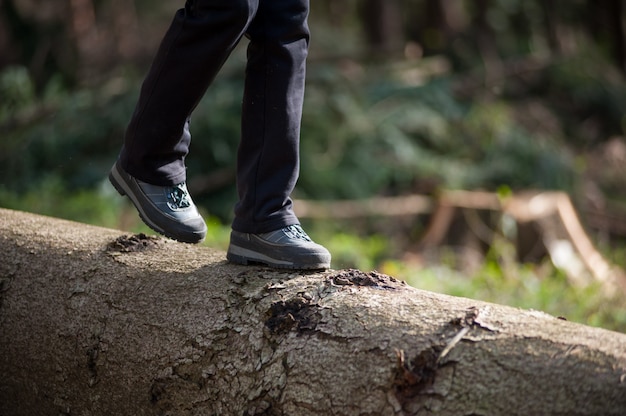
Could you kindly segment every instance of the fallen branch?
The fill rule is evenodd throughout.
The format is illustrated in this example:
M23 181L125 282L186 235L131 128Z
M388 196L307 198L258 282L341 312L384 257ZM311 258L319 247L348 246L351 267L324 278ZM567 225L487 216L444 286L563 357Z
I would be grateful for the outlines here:
M326 201L294 200L294 207L295 210L301 218L327 219L329 218L340 219L347 219L360 217L377 216L403 216L431 213L434 205L431 197L419 195L408 195L410 196L386 197L375 197L362 200Z

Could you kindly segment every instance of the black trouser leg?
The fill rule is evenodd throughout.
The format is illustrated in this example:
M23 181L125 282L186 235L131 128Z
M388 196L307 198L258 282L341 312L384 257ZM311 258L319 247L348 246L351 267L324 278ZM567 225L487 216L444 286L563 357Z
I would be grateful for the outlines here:
M185 181L185 160L191 138L188 128L189 116L244 33L250 38L242 114L242 136L238 155L237 168L239 201L235 208L234 230L258 234L298 222L293 212L290 196L298 177L300 123L304 90L305 66L309 36L307 21L309 0L188 0L184 9L179 10L163 40L156 57L143 85L138 103L126 133L125 143L120 156L122 167L131 175L145 182L165 186Z
M299 222L293 212L290 195L298 179L300 126L305 82L305 63L308 49L309 33L307 23L309 0L260 0L258 11L247 32L250 41L242 113L242 137L238 154L237 178L239 201L235 208L234 230L242 232L255 233L267 232Z
M134 177L153 184L165 186L180 183L186 180L184 159L187 154L191 138L187 123L191 113L246 30L258 6L258 0L188 0L184 8L177 12L172 23L161 44L151 68L143 84L139 100L128 128L120 158L123 168Z

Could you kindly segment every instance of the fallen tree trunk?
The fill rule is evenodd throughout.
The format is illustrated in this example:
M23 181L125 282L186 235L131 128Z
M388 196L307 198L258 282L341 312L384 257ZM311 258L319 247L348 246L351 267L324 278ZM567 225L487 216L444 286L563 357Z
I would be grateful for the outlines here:
M147 236L124 236L119 232L0 208L0 415L563 415L623 415L626 411L626 335L580 325L540 313L415 290L388 276L351 270L332 270L321 273L280 272L264 268L230 265L223 260L224 253Z

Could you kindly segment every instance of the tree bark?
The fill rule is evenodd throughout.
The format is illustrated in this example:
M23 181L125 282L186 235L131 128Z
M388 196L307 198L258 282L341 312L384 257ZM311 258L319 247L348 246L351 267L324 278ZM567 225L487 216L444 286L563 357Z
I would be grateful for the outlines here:
M0 415L533 415L623 415L626 411L626 335L572 323L541 313L416 290L386 275L350 270L300 273L232 265L225 262L223 252L142 235L126 236L117 231L0 209Z

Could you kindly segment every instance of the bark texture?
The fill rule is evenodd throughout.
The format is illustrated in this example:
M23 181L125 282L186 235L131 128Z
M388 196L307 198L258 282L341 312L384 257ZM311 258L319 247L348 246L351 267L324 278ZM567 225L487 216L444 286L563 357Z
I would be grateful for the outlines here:
M354 270L332 270L321 273L279 272L264 268L226 264L223 252L146 236L128 236L117 231L0 209L0 415L535 415L626 415L626 335L580 325L540 313L416 290L388 276Z

